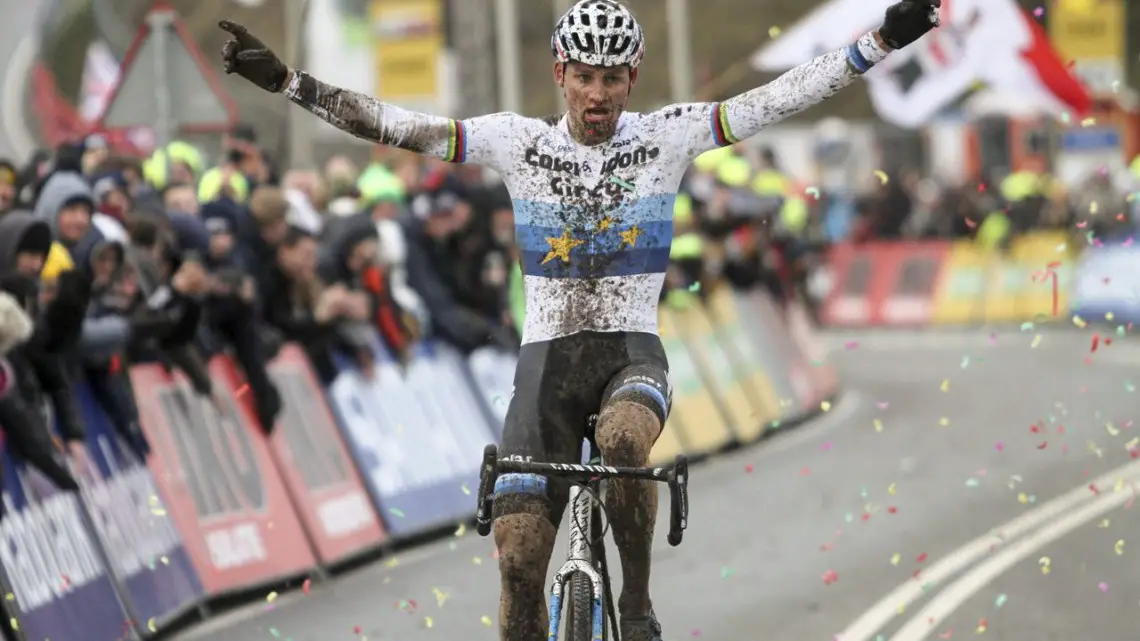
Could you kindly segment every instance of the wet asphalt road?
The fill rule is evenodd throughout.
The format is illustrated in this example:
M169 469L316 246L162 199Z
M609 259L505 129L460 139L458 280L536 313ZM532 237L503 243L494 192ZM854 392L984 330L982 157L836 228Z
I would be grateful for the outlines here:
M1133 641L1140 618L1140 507L1132 506L1140 465L1127 450L1140 431L1134 424L1140 380L1140 343L1115 342L1091 352L1090 331L1036 335L1032 332L844 335L829 336L845 385L843 398L819 419L766 442L700 465L692 471L690 527L680 548L665 544L661 516L652 595L669 640L908 641L970 637L1006 641ZM467 531L314 587L307 596L299 592L223 615L180 639L331 641L357 639L404 641L496 640L497 573L492 542Z

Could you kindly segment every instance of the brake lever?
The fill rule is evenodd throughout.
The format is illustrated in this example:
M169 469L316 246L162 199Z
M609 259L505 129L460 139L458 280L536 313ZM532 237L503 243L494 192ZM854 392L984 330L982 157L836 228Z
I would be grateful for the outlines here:
M485 447L483 459L480 469L479 493L476 514L476 530L480 536L484 537L491 533L494 493L494 489L498 474L498 462L497 445L490 444Z
M688 499L687 495L688 467L687 458L683 455L677 455L669 483L670 495L670 528L668 536L669 545L676 547L681 543L684 531L687 527L688 515Z

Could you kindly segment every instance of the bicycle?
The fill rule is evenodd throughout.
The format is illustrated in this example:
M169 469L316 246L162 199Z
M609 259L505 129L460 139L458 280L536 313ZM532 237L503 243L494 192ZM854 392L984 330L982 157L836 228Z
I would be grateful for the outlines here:
M688 479L688 461L684 455L677 455L671 466L636 468L605 466L594 437L597 415L589 418L586 441L589 448L582 464L544 463L512 457L499 459L497 445L492 444L485 447L481 468L476 520L477 532L484 537L491 532L495 484L500 474L531 474L568 479L576 483L571 487L568 504L570 515L568 555L566 561L556 574L551 586L549 640L557 640L561 622L563 596L567 582L571 582L571 598L567 604L567 627L565 641L611 641L618 641L618 625L605 556L605 536L609 527L602 528L603 505L601 495L604 480L618 478L647 480L667 483L670 490L670 523L668 542L674 547L679 545L687 525L688 509L687 485Z

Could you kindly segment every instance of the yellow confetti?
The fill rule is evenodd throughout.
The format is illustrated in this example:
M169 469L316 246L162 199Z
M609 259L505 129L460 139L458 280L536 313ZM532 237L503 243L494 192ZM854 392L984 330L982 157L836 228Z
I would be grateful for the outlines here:
M386 565L390 568L395 567L399 564L399 560L397 557L393 557L393 558L387 561Z
M888 488L888 493L891 495L895 495L897 490L896 486L897 485L892 483Z
M1028 495L1023 492L1018 494L1018 499L1019 503L1024 504L1025 504L1029 503L1029 499Z
M1118 540L1114 546L1114 550L1117 555L1122 555L1125 543L1125 540Z
M948 379L944 379L941 384L940 390L944 393L948 391L949 385L949 381Z
M1083 328L1087 327L1087 322L1083 320L1080 316L1074 315L1073 318L1073 323L1078 327L1083 329Z
M949 425L950 421L948 417L941 417L939 421L940 425L944 427Z
M461 485L461 491L466 495L470 495L472 491L468 488L466 484Z
M882 170L876 170L874 173L876 177L878 177L882 185L886 185L889 181L889 177L887 173Z
M449 597L449 595L438 588L432 588L433 593L436 598L438 607L442 607L444 603Z
M1096 215L1098 212L1099 207L1098 206L1098 202L1094 201L1090 204L1089 210L1091 215Z
M778 26L771 26L768 31L769 36L774 39L781 35L782 29Z
M147 629L153 633L157 631L156 626L155 618L153 617L147 621Z
M905 601L901 603L900 604L897 610L897 614L901 615L906 612L906 607L907 605Z
M1140 444L1140 437L1135 437L1130 440L1124 445L1127 450L1132 450L1136 449L1138 444Z
M1124 487L1124 482L1122 477L1118 477L1114 487L1114 491L1119 493L1119 492L1123 491Z
M425 620L425 627L429 629L433 627L433 621L432 617L426 615Z
M155 508L151 510L153 515L160 516L164 516L166 515L166 511L164 509L160 508Z
M882 432L884 427L880 419L873 419L873 425L877 433L878 432Z
M474 557L472 562L476 565L481 565L483 560L479 557Z
M1042 574L1049 574L1050 570L1051 561L1049 557L1041 557L1038 562L1041 567Z
M1115 436L1119 434L1120 430L1114 427L1111 422L1106 424L1106 430L1111 436Z
M488 616L485 615L481 617L481 621L486 627L490 627L492 624L492 619Z
M268 594L266 599L268 603L272 603L277 599L278 595L277 591L273 591Z
M1104 528L1108 528L1110 525L1110 519L1106 518L1105 517L1097 526L1103 529Z
M1042 335L1036 334L1031 344L1031 348L1037 348L1040 344L1042 340Z
M892 565L897 566L899 563L901 559L901 555L900 554L896 552L896 553L892 555L890 561Z
M1088 127L1092 126L1096 124L1096 118L1086 118L1081 121L1081 127Z
M169 565L169 560L167 556L163 556L159 558L163 565Z
M983 620L979 622L979 623L975 630L975 634L982 634L986 632L987 626L986 622Z
M823 401L820 406L821 408L824 412L828 412L831 408L831 403L828 401Z
M458 527L453 536L461 537L465 534L466 530L466 523L461 523Z

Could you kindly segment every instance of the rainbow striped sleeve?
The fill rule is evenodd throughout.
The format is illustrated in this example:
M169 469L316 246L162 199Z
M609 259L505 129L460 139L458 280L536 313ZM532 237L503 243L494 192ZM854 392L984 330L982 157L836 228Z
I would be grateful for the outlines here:
M466 161L467 149L467 141L465 127L462 121L451 119L449 122L449 131L447 152L443 160L447 162L456 163L463 163Z
M738 143L740 140L733 135L729 122L725 103L716 103L711 110L711 125L714 140L718 146L722 147Z

